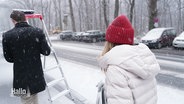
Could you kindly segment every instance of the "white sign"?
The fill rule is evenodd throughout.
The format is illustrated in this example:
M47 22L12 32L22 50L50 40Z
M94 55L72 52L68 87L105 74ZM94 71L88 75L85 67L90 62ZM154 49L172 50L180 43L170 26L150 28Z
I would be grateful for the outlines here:
M156 23L158 22L154 23L154 27L158 27L158 23Z

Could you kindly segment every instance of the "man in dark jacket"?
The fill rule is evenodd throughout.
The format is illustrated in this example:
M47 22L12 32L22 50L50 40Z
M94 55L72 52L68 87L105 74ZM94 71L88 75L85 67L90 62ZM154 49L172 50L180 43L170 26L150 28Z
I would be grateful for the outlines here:
M40 55L42 54L45 55L49 55L51 50L47 43L45 36L45 35L41 29L30 26L26 21L25 15L23 12L17 11L13 11L10 16L10 17L15 25L16 26L12 29L3 34L3 50L4 56L7 62L14 63L13 69L14 71L13 86L12 93L15 95L19 95L21 96L21 100L23 104L37 104L37 93L41 92L41 91L45 90L46 83L44 77Z

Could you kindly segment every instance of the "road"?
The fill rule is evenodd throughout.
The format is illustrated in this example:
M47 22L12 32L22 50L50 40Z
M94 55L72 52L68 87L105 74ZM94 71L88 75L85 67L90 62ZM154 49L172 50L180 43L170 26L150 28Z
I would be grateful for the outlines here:
M156 76L158 83L168 86L174 87L177 88L184 90L184 54L183 56L184 50L180 50L180 51L171 49L170 52L165 51L166 49L164 48L159 51L158 49L152 49L152 50L155 54L161 67L161 72ZM73 42L63 41L65 42L59 41L52 41L53 45L58 56L66 60L72 61L76 63L82 64L86 64L92 67L97 67L95 68L100 69L98 65L97 59L101 52L103 48L103 44L105 43L89 43L77 42ZM168 53L163 53L166 52ZM178 55L175 54L177 53ZM173 50L173 54L172 52Z

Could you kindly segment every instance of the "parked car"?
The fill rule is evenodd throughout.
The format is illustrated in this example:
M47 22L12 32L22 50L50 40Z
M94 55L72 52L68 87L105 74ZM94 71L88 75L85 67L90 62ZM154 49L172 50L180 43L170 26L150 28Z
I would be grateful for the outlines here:
M184 32L183 32L173 40L173 47L176 48L184 48Z
M99 41L105 41L105 32L100 32L101 38L100 36Z
M72 38L72 40L77 41L81 41L82 40L82 36L84 32L74 32Z
M143 43L147 45L149 47L160 48L164 46L172 46L172 43L175 37L176 37L176 33L175 29L171 28L156 28L151 30L145 35L145 36L141 38L141 43Z
M73 35L73 32L70 30L66 30L68 31L62 31L59 35L61 40L71 40Z
M102 32L98 30L90 30L86 32L83 34L83 36L82 40L88 42L94 42L101 41L105 40L105 33Z

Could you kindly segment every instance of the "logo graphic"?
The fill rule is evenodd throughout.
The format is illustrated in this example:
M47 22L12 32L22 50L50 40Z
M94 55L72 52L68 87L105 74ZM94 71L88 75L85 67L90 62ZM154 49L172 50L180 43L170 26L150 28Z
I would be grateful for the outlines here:
M11 88L11 92L10 96L13 96L11 97L16 96L21 96L26 95L26 89L18 88L20 89Z

